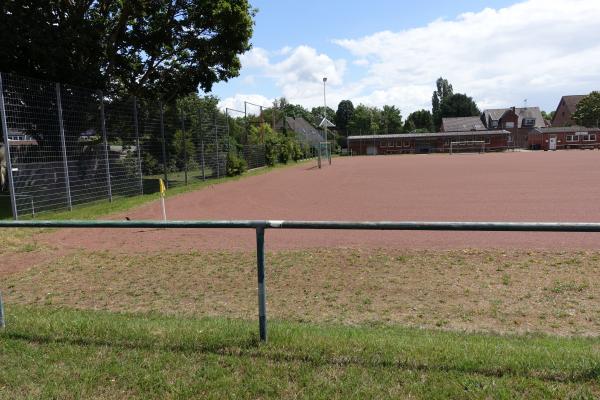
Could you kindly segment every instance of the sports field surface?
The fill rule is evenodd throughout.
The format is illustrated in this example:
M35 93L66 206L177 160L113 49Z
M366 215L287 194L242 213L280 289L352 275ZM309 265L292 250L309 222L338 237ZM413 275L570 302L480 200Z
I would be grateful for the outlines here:
M541 221L600 222L600 151L563 151L558 152L530 152L448 155L422 155L337 158L331 166L320 169L309 163L214 186L167 199L167 217L172 220L207 219L335 220L454 221ZM597 249L599 235L566 233L432 232L297 231L267 231L267 250L352 247L359 248L452 249L472 248L545 249ZM62 230L40 240L65 249L102 249L132 252L191 249L251 250L255 246L253 230L117 230ZM160 219L161 212L157 201L112 218Z
M253 230L80 230L72 229L48 230L0 229L0 286L6 305L7 328L0 334L0 399L57 398L288 398L504 398L591 399L600 397L600 302L600 235L562 234L325 231L266 231L266 282L270 340L266 345L257 343L255 234ZM333 165L319 170L310 162L277 169L166 198L169 219L422 220L427 221L600 221L598 151L335 158ZM100 217L115 219L161 219L158 200L120 214Z

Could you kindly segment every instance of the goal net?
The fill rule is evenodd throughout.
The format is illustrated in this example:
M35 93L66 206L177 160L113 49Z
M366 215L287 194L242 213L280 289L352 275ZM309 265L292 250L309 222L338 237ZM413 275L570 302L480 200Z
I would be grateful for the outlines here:
M332 161L331 160L331 143L329 142L319 142L318 150L317 154L318 162L318 167L320 168L327 163L331 165Z
M485 141L454 141L450 143L449 154L452 154L462 152L474 152L485 153Z

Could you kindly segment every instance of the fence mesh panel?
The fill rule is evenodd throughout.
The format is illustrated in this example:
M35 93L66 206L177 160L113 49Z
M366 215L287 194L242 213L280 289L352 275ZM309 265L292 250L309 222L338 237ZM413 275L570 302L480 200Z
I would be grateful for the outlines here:
M170 187L188 184L212 178L221 178L227 174L228 154L231 152L245 159L249 169L266 165L264 144L242 144L230 136L232 118L214 109L210 110L200 107L191 110L151 100L131 98L119 99L104 96L100 91L8 74L0 74L6 129L3 129L3 144L10 155L12 170L7 172L13 179L10 195L16 207L16 217L51 210L70 209L76 205L98 201L110 201L115 198L159 191L158 178L164 179ZM247 124L245 120L236 121L236 130Z
M3 74L2 79L7 132L4 133L8 140L13 171L6 171L13 176L14 198L18 214L31 214L37 211L68 207L67 184L67 171L61 144L57 104L57 86L51 83L33 79L23 79L16 76Z

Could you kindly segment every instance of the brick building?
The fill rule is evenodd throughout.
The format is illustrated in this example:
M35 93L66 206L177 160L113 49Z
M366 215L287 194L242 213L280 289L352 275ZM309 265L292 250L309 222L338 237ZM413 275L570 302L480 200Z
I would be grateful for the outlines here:
M569 127L549 127L536 129L529 134L529 148L533 149L548 150L573 149L600 149L600 128L587 128L579 126L571 126Z
M507 149L509 132L505 130L487 130L483 131L442 132L432 133L415 133L380 135L349 136L348 143L351 155L405 154L421 153L450 152L451 143L454 143L453 151L479 151L483 149L487 151L501 151ZM483 142L483 145L479 143L467 143L470 142ZM463 142L459 146L456 142Z
M584 95L572 95L568 96L563 96L560 101L555 112L552 122L552 127L563 127L567 126L576 125L572 118L572 115L575 111L578 103L586 96Z

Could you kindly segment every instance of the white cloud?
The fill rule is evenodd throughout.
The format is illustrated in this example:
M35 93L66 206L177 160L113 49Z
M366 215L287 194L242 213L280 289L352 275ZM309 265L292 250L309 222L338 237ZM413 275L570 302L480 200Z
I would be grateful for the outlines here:
M283 60L271 61L271 54L262 48L255 48L241 57L243 67L258 69L260 73L254 73L243 78L243 82L248 86L252 85L257 86L256 77L267 78L273 81L279 89L280 95L287 98L290 102L302 104L309 107L322 104L323 84L322 77L327 77L327 87L341 87L344 82L344 75L346 68L346 61L342 59L335 60L325 54L317 52L314 48L302 45L295 48L286 47L272 54L272 56L283 55ZM257 99L266 97L257 94L251 95L243 95L239 94L222 101L223 104L243 104L244 97L253 96ZM272 100L267 100L266 104L271 104Z
M288 46L285 46L279 50L278 53L282 55L286 55L290 53L292 51L292 47Z
M258 68L267 66L269 62L269 56L268 52L264 49L257 47L255 47L240 56L240 60L244 68Z
M248 104L246 110L249 115L257 115L260 113L260 109L257 105L266 107L270 107L272 104L274 99L269 99L259 94L238 94L224 99L219 102L218 107L223 111L227 108L239 111L231 111L230 115L234 117L243 116L244 106L244 102L254 103L252 105Z
M453 20L436 20L426 26L399 32L382 31L359 39L344 39L334 41L360 59L368 58L371 62L361 83L365 89L359 100L376 106L391 101L406 112L422 107L429 108L435 80L441 75L450 80L456 91L465 92L475 98L481 107L519 105L523 98L530 98L529 103L555 104L561 94L580 94L600 86L600 23L600 0L529 0L500 10L487 8L480 12L463 14Z
M358 66L365 67L369 65L369 61L368 60L364 58L359 58L361 59L357 59L352 62L353 64Z
M453 19L438 19L424 26L396 32L382 31L364 37L334 40L352 61L348 64L344 58L335 59L307 45L270 51L256 47L241 57L245 69L249 67L252 78L246 77L245 84L255 86L245 92L255 91L259 85L275 86L279 96L285 96L291 102L311 107L323 104L323 76L327 76L327 103L334 108L341 99L350 99L355 103L380 106L392 103L402 110L404 115L421 108L429 109L436 79L442 75L452 83L456 92L462 92L474 97L480 108L503 107L522 104L524 98L528 99L530 105L538 105L549 111L555 108L562 94L584 94L600 86L600 0L527 0L502 9L487 8L477 12L465 13ZM272 102L259 95L252 95L262 98L267 105Z

